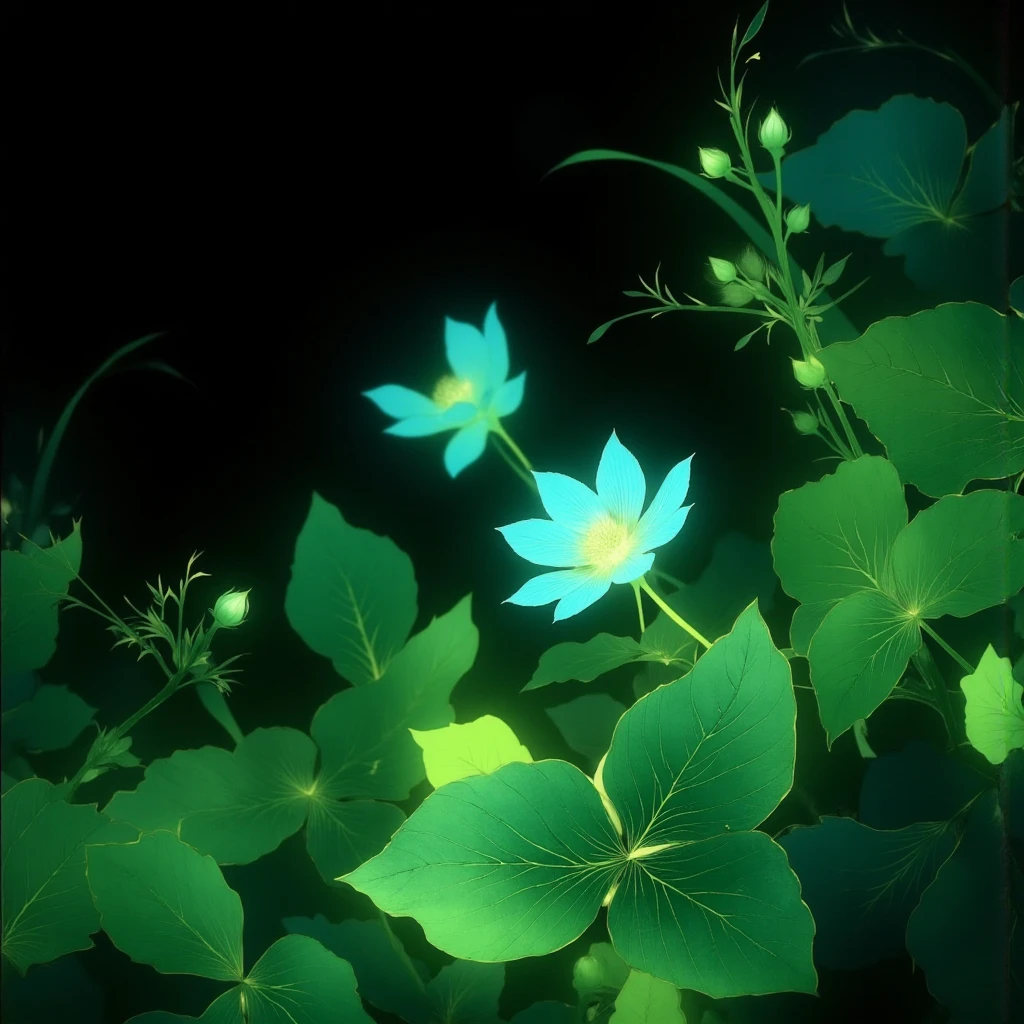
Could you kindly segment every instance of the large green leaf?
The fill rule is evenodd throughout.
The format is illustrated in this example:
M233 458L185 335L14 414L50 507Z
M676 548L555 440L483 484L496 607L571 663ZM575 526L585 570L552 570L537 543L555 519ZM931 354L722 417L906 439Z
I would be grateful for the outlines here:
M461 959L442 968L428 985L427 992L430 1015L428 1019L446 1024L502 1024L498 1014L498 1004L505 982L505 967L503 963L477 963Z
M396 655L382 679L372 685L342 691L324 704L312 720L311 735L322 751L322 771L317 787L327 795L402 800L407 799L412 788L425 777L422 753L408 732L410 728L423 730L440 728L450 723L454 717L449 701L453 687L474 663L480 636L471 619L471 601L468 595L446 614L433 620Z
M382 853L343 878L390 914L416 917L431 944L455 956L488 962L548 953L577 938L609 900L609 927L617 952L634 967L677 985L719 996L780 990L814 991L816 982L811 957L813 924L782 850L763 834L746 832L774 809L793 782L795 707L788 661L774 647L755 605L751 605L687 676L641 699L618 723L603 770L608 811L594 782L565 762L516 763L445 786L427 798ZM609 814L625 823L622 839Z
M1003 479L1024 470L1024 325L1015 317L1008 318L985 305L947 303L908 317L889 317L871 325L857 341L827 347L820 356L845 401L849 402L883 444L902 478L933 497L958 493L973 479Z
M0 607L0 674L17 673L43 667L55 653L58 628L58 604L80 569L82 550L80 523L76 521L70 535L45 548L30 544L24 553L7 550L0 552L0 589L4 593Z
M304 824L314 789L316 748L310 737L294 729L278 727L250 732L233 752L210 746L195 750L179 750L168 758L155 761L147 768L144 779L133 792L117 792L105 808L105 813L114 820L129 822L144 831L167 830L176 833L182 841L215 858L219 864L247 864L267 854Z
M876 110L853 110L833 125L812 146L787 155L782 165L783 192L792 202L809 203L818 223L885 239L886 256L906 255L905 272L914 283L945 301L975 300L1001 309L1005 300L1008 234L1011 264L1019 251L1021 217L1008 214L1013 109L1004 107L997 122L968 150L966 126L962 114L951 105L911 95L892 96ZM762 184L775 188L774 172L757 175ZM965 173L963 165L969 152L971 161Z
M417 614L417 589L411 560L389 539L347 524L339 510L314 492L310 512L296 541L295 558L285 600L285 610L291 625L310 648L331 659L337 673L356 686L379 679L407 639Z
M435 789L450 782L476 774L486 774L509 762L516 761L529 762L533 760L527 748L519 742L514 732L503 720L491 715L485 715L469 723L448 725L439 729L425 731L410 729L411 736L422 750L427 779Z
M374 800L355 800L337 799L317 790L310 802L306 831L307 850L323 879L333 885L338 876L380 852L405 819L404 813L393 804Z
M624 853L591 779L566 762L548 760L529 764L513 762L492 773L456 781L430 794L380 854L344 877L346 882L369 896L390 915L416 917L430 943L458 958L494 962L547 954L574 940L590 925L621 866Z
M687 1024L686 1019L680 1008L679 990L674 985L637 971L631 971L615 1002L615 1009L608 1024Z
M775 517L775 531L772 543L775 569L787 594L814 610L800 622L805 626L798 635L796 619L793 628L793 646L798 654L805 654L815 629L834 604L860 590L879 587L887 555L896 536L907 525L907 509L899 476L889 461L871 455L840 464L833 474L782 495Z
M889 562L886 588L906 611L926 620L947 615L965 617L995 605L1018 593L1024 585L1024 505L1024 497L1008 491L978 490L962 496L950 494L918 514L895 540Z
M70 745L92 721L96 709L66 687L54 685L41 685L30 699L3 715L4 742L16 746L30 753L62 749Z
M1022 702L1024 687L1013 679L1009 658L999 658L989 643L975 672L961 679L960 686L966 697L966 731L969 742L992 764L1001 764L1012 750L1024 748L1024 706Z
M847 597L831 608L811 640L808 656L821 721L826 731L828 748L858 720L865 719L888 697L906 670L910 657L921 646L921 630L916 621L886 595L875 590L864 590Z
M45 963L72 951L91 948L91 936L101 925L86 882L85 843L101 832L107 822L94 805L68 805L60 789L41 779L33 778L15 784L2 796L2 894L3 954L22 974L32 965Z
M197 852L169 832L162 831L144 835L134 843L94 845L87 847L87 877L104 929L113 943L135 961L151 965L163 973L193 974L218 980L240 981L244 978L242 940L242 905L237 893L228 887L214 859Z

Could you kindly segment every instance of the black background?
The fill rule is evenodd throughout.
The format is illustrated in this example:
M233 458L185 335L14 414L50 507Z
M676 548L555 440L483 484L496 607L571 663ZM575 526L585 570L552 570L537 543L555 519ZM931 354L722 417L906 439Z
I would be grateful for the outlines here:
M707 563L714 540L730 528L767 543L779 493L824 473L824 447L795 435L781 406L803 407L787 358L798 350L781 329L734 355L746 318L681 314L628 321L588 348L592 328L636 305L619 293L658 265L673 288L710 299L706 257L737 252L743 241L730 220L675 179L635 165L593 164L541 178L556 162L584 147L624 149L697 169L697 145L734 149L724 113L713 104L735 18L744 26L758 5L567 3L512 5L302 5L251 10L153 4L70 13L56 5L12 4L5 19L4 62L11 70L5 138L3 403L5 476L31 477L37 430L50 430L71 392L119 345L154 330L167 333L149 348L192 383L141 370L100 381L81 404L59 454L49 493L83 518L83 576L110 600L145 600L144 580L178 579L192 550L203 550L203 603L230 586L253 587L250 624L226 642L252 654L231 703L244 730L277 723L302 728L338 684L327 662L305 649L281 610L294 542L316 489L354 524L391 537L414 559L423 624L471 590L482 637L479 661L453 697L459 722L490 712L506 718L538 757L567 755L543 708L585 692L575 684L519 697L541 651L559 641L634 629L631 594L619 589L584 615L552 627L550 611L499 604L531 573L492 528L540 513L532 496L491 451L453 482L441 466L443 438L403 439L382 434L389 421L360 392L390 382L428 391L444 371L443 316L479 323L495 299L510 342L512 373L528 370L525 403L505 425L539 467L590 480L612 428L644 465L652 489L672 464L695 452L688 524L658 564L689 580ZM846 112L906 91L949 101L963 111L972 141L995 119L975 86L946 62L912 51L826 57L795 70L804 53L841 44L829 30L840 4L774 2L758 40L745 94L760 116L777 103L801 149ZM1009 2L999 3L853 3L856 27L955 49L1001 94L1020 97L1019 82L1008 84ZM321 886L295 840L254 867L225 871L246 901L248 963L272 940L281 914L369 915L369 905ZM144 701L158 682L109 646L97 620L68 616L45 680L71 684L111 725ZM818 228L793 243L804 266L852 253L847 276L872 279L844 308L856 326L925 306L876 241ZM155 1007L198 1013L210 992L131 964L102 938L82 959L107 992L110 1021ZM855 805L861 764L847 735L827 758L813 701L802 702L798 772L824 812ZM847 985L850 1012L877 1015L898 1006L913 1021L928 998L907 962L850 980L823 978L823 993ZM147 760L223 737L186 693L138 726L135 747ZM553 972L530 960L510 965L504 1010L569 994L565 954ZM882 750L938 728L901 704L871 718ZM90 800L136 782L125 772L95 784ZM779 593L773 627L783 646L791 603ZM83 752L76 747L52 771L73 771Z

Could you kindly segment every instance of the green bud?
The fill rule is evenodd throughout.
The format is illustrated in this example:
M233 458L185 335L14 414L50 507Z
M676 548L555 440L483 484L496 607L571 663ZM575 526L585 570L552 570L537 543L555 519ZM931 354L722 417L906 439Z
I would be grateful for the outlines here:
M726 284L736 280L737 275L737 270L735 265L727 260L713 257L709 257L710 265L715 277L719 282Z
M816 435L819 431L819 423L816 417L809 412L785 410L790 413L792 418L794 427L799 434L806 435Z
M797 205L790 209L786 215L786 223L791 233L801 233L806 231L810 222L810 204Z
M738 281L733 281L722 286L720 292L722 304L735 307L747 306L754 298L754 294L750 287Z
M705 176L713 179L725 177L731 169L731 160L728 154L720 149L699 147L699 157L702 170Z
M248 614L249 606L248 596L249 590L242 592L231 590L220 596L217 600L213 609L213 615L216 622L221 628L231 628L242 624Z
M766 262L752 245L747 245L737 260L737 267L748 279L759 281L764 281Z
M793 367L793 372L796 379L803 387L813 389L821 387L826 379L825 369L818 359L812 355L807 361L799 360L791 360Z
M758 135L761 145L770 152L780 154L791 139L791 133L776 108L772 107L770 113L760 125Z
M594 956L586 955L576 961L573 970L573 987L581 994L593 992L602 987L603 979L603 971L600 962Z

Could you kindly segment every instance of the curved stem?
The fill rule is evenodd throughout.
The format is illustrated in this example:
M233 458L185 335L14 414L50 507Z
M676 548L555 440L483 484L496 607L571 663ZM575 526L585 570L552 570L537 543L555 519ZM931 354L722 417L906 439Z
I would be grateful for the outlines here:
M532 465L520 448L509 435L498 419L494 421L490 429L494 432L507 444L509 448L528 473L533 471Z
M536 493L539 492L536 483L532 476L525 472L519 464L513 460L504 446L499 440L497 435L493 432L489 435L493 445L503 459L516 474L522 480Z
M712 643L686 622L650 587L642 576L637 583L638 587L648 594L665 614L706 648L710 648Z

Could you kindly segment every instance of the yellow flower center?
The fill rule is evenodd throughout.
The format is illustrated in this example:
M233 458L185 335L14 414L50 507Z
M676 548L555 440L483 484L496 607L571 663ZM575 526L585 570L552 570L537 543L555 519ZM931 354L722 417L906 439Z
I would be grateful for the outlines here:
M604 572L609 572L619 565L631 554L633 543L629 530L626 525L615 520L610 515L605 515L590 526L581 540L581 555L586 558L588 564Z
M452 375L446 375L439 380L434 389L431 399L442 409L447 409L460 402L468 402L473 400L474 394L473 383L469 380L456 377Z

